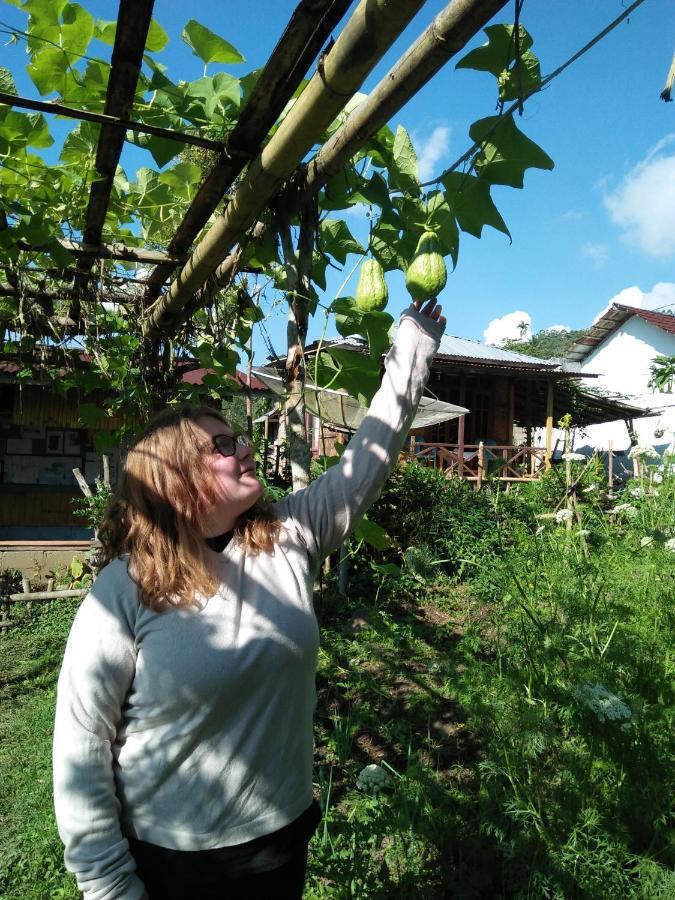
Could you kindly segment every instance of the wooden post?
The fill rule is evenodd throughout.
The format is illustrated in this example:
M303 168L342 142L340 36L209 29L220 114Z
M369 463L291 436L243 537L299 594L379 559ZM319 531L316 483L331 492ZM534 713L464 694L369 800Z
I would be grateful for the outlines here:
M478 450L478 458L477 481L476 486L478 491L481 489L485 473L485 450L483 441L480 440Z
M458 427L458 448L457 452L458 458L458 474L460 479L464 477L464 457L465 435L465 423L466 415L462 414L459 418ZM459 388L459 405L465 407L466 393L466 383L465 376L461 374Z
M110 476L110 469L109 458L107 454L102 454L103 480L104 485L109 488L111 487Z
M613 449L613 445L610 440L608 443L608 494L611 499L613 496L614 478L613 467L613 460L614 456Z
M92 497L92 492L84 477L81 472L79 468L75 468L72 470L75 478L81 490L85 497Z
M545 468L550 470L551 466L553 429L554 390L554 383L550 379L547 383L546 423L546 440L545 463Z

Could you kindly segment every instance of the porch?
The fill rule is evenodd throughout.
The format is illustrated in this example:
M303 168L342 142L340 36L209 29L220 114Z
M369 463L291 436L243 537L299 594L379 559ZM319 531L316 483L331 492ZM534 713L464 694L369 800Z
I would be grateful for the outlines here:
M483 442L476 444L442 443L423 441L411 436L408 451L408 458L412 461L441 470L447 478L457 477L474 482L478 490L486 478L495 478L505 483L535 481L547 467L549 458L545 447L502 445Z

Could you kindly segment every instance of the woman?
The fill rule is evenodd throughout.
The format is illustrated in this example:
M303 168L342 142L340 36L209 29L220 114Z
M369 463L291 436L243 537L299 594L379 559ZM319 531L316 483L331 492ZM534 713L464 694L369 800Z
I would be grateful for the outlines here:
M55 807L67 864L87 900L137 900L141 898L301 898L308 843L320 817L312 797L312 735L318 631L312 605L313 585L323 559L342 542L377 496L405 440L446 321L434 299L406 310L387 360L384 379L367 415L338 464L306 488L267 509L257 506L262 494L249 447L237 442L227 423L211 409L166 411L142 434L128 454L120 486L100 531L106 562L75 617L59 679L54 740Z

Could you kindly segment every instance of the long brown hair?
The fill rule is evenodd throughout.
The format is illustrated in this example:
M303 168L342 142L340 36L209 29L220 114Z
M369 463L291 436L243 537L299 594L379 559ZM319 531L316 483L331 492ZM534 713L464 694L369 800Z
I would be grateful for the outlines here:
M157 611L170 607L200 606L200 599L212 596L218 585L216 558L203 537L205 515L215 499L211 486L211 472L200 449L196 421L211 416L230 428L229 423L218 411L206 406L181 405L167 408L158 414L138 436L127 452L118 485L99 529L98 536L103 548L100 560L102 565L129 553L129 573L137 584L141 603ZM238 520L233 539L240 541L247 552L271 551L281 525L267 504L259 502Z

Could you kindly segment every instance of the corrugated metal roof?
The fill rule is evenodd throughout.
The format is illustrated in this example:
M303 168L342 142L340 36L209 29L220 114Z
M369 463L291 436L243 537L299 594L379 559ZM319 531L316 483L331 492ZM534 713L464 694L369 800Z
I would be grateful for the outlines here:
M490 363L531 365L552 370L559 368L559 360L543 359L490 345L473 340L449 335L442 336L437 356L442 356L465 359L474 359L478 361Z
M565 358L569 360L580 362L601 344L603 340L616 330L626 321L634 315L656 326L669 333L675 334L675 314L663 313L620 304L612 304L590 328L587 332L566 351Z

